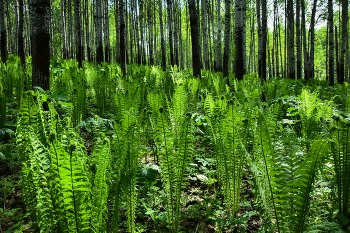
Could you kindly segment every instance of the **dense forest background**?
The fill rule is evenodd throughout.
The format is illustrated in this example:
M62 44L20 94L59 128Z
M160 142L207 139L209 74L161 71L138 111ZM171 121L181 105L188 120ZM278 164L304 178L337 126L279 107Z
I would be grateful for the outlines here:
M234 1L207 0L183 2L174 0L160 1L137 0L121 1L107 1L101 0L83 1L57 0L46 2L47 11L45 16L48 21L50 56L67 59L82 57L81 60L101 62L120 62L121 44L125 40L125 63L130 64L134 63L156 65L177 65L180 69L189 68L196 64L199 68L214 71L223 71L226 77L228 72L236 73L236 62L242 62L242 73L258 73L263 79L267 77L298 78L315 78L323 80L333 80L333 74L341 84L344 79L348 81L349 73L348 1L286 1ZM15 0L0 2L0 17L2 21L2 56L4 62L7 56L5 50L10 54L19 54L18 49L23 46L26 55L31 55L33 51L31 36L35 27L30 26L36 19L35 4L28 1ZM194 9L192 14L198 33L191 28L191 7ZM195 47L199 43L194 52L192 48L193 40ZM125 31L121 32L121 25L125 25ZM24 38L18 40L19 34Z
M170 232L175 233L252 232L339 233L350 232L350 118L349 1L317 0L248 0L157 0L0 0L0 233L19 232Z

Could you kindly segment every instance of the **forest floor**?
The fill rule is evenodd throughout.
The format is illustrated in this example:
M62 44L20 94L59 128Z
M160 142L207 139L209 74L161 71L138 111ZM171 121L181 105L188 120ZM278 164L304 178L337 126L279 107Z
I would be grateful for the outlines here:
M195 233L228 232L260 232L263 228L264 224L260 215L259 206L254 200L254 191L252 175L250 174L248 165L245 167L242 182L238 218L230 222L227 219L224 203L224 197L222 192L216 183L215 174L214 157L213 150L197 147L194 158L187 171L187 181L183 189L180 219L181 232ZM19 232L35 232L32 225L31 216L27 210L24 202L23 193L21 188L20 165L13 164L10 169L7 163L0 164L0 196L1 200L0 229L0 233ZM161 203L164 196L159 174L157 174L157 182L150 187L140 183L138 188L139 190L139 201L136 211L136 227L138 232L169 232L164 219L166 211L163 206L156 203ZM148 154L143 158L142 166L157 166L152 154ZM121 219L120 232L127 232L126 224L127 220L125 214ZM85 144L88 153L91 153L92 138L87 137ZM13 138L7 141L8 144L14 143ZM120 211L125 212L125 208ZM3 141L2 146L6 143Z

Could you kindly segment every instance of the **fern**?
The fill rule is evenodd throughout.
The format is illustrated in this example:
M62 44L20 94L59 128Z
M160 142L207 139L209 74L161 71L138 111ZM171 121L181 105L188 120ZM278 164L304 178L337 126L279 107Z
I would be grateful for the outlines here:
M338 197L338 201L339 213L347 218L349 215L349 209L348 211L350 192L350 179L349 181L350 173L350 152L348 148L350 142L350 138L349 134L350 130L349 123L348 121L343 119L344 118L340 118L336 123L336 129L334 133L333 132L332 151L335 167Z
M115 162L116 177L115 178L115 202L113 222L118 222L119 206L121 204L120 199L123 195L126 200L127 208L128 232L135 232L135 219L136 195L137 197L136 189L137 175L139 164L138 159L138 151L140 147L139 143L140 141L139 135L135 126L137 122L132 110L123 113L123 118L120 126L116 124L116 136L113 142L114 150L118 153L117 158L118 158ZM117 226L114 226L115 229Z
M290 159L279 155L279 148L276 136L276 127L278 116L278 106L277 104L267 118L260 109L254 147L254 160L251 165L262 200L266 212L265 217L268 224L279 232L302 232L305 227L306 216L309 208L309 200L317 170L322 163L323 159L329 152L329 145L326 139L321 135L315 138L310 145L309 149L304 157L299 158L300 162L295 159L296 154L290 154Z

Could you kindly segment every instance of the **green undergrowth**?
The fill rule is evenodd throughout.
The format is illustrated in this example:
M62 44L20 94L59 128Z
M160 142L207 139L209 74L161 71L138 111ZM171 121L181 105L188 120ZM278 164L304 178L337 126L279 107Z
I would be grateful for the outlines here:
M175 67L164 71L160 67L128 65L128 75L123 76L117 64L105 64L84 63L80 70L74 60L51 59L50 75L51 91L45 91L37 87L28 91L31 79L21 69L18 58L12 57L7 65L0 68L0 143L1 176L6 182L0 182L2 211L4 217L0 217L0 230L46 232L343 232L349 231L349 195L350 159L348 149L350 143L349 132L350 89L348 84L329 87L322 81L312 80L307 83L295 80L269 79L262 87L259 78L254 75L246 75L241 82L230 76L232 86L227 86L221 74L203 71L200 79L193 79L190 70L179 70ZM18 200L14 205L11 200Z

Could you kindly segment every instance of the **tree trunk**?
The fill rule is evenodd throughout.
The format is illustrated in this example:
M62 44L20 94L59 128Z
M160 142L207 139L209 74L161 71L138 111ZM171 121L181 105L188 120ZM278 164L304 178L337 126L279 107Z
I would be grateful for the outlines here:
M103 51L102 26L102 0L96 0L96 23L95 21L96 27L96 60L97 64L101 64L103 61Z
M208 38L208 33L207 20L208 16L207 11L207 0L201 0L202 8L202 24L203 42L203 48L204 62L204 66L206 70L209 70L209 57Z
M262 0L262 30L261 37L262 35L261 42L262 40L261 57L261 71L262 77L266 82L266 56L267 58L266 51L267 33L267 4L266 0Z
M328 0L328 20L329 34L328 39L329 37L329 82L330 86L333 86L334 84L334 42L333 23L333 0Z
M26 72L26 62L25 45L25 41L23 33L24 33L24 21L23 23L24 15L24 11L23 13L24 7L23 0L20 0L18 1L19 5L19 15L18 32L17 36L18 40L18 54L20 58L21 62L21 64L25 72Z
M305 11L305 4L304 0L301 0L302 16L301 30L302 30L303 47L304 55L304 79L307 81L309 78L308 73L309 75L309 70L308 59L309 61L307 47L306 32L306 28Z
M257 0L256 3L257 16L258 34L258 74L261 80L262 85L264 80L265 80L262 73L263 68L262 65L262 30L261 21L260 10L261 12L260 5L260 0Z
M32 51L32 86L38 86L45 90L50 90L50 74L49 70L50 66L50 50L49 46L50 36L49 32L50 24L50 0L31 0L30 2L32 33L32 42L33 46Z
M314 53L315 29L314 30L315 24L315 17L317 4L317 0L314 0L312 12L311 18L310 29L311 35L310 42L311 46L310 47L310 51L309 72L309 78L314 78Z
M225 36L224 41L225 39L225 44L223 62L223 77L227 77L229 74L228 70L229 66L230 47L230 30L231 24L230 5L230 0L225 0ZM229 78L227 81L227 82L229 86Z
M125 36L125 14L124 1L126 0L119 0L120 4L119 12L120 14L120 64L123 75L127 75L126 58L126 52L125 43L126 45Z
M18 32L19 28L17 27L19 27L18 18L18 1L16 0L14 0L14 4L15 18L16 29L15 33L16 37L15 42L15 54L16 52L18 56Z
M236 0L235 3L235 52L236 50L235 59L235 78L238 80L243 80L243 74L244 76L243 69L240 68L243 67L243 21L243 12L242 14L243 8L243 0ZM258 0L257 4L259 4L259 0Z
M137 15L135 11L135 23L136 21L135 30L136 35L137 47L137 63L140 64L141 64L141 54L140 45L139 30L138 20L136 16ZM136 0L135 0L134 4L137 5L136 2Z
M92 58L91 60L91 52L90 43L89 26L89 0L85 0L85 9L86 15L85 19L86 35L86 40L87 56L88 62L91 62Z
M179 58L178 35L178 29L177 10L178 6L176 0L174 5L173 3L173 17L172 17L174 24L173 22L174 28L174 47L175 63L179 68Z
M1 59L3 63L6 63L8 55L7 42L7 32L5 22L5 17L4 4L4 0L0 0L0 17L1 41L0 39L1 47Z
M287 27L288 33L288 38L287 36L288 42L288 78L291 79L295 79L295 64L294 45L294 23L293 4L293 0L289 0L287 1L287 5L288 29Z
M301 79L302 77L302 51L301 47L300 30L300 0L296 0L296 33L297 51L297 79Z
M160 26L161 42L162 59L162 65L163 71L166 71L166 49L164 37L163 28L163 24L162 11L163 9L162 4L162 0L160 0L158 1L159 7L159 16Z
M75 34L76 52L76 58L78 62L78 68L82 68L82 52L81 29L81 9L80 11L81 5L80 0L74 0L74 6L75 24L75 30L76 36Z
M198 59L200 55L199 45L199 41L198 22L198 17L196 9L195 0L190 0L188 1L189 5L190 21L191 30L192 50L192 60L193 72L193 76L201 78L201 74L200 69L201 65L200 64L200 59Z
M149 63L150 65L154 65L154 61L153 46L153 16L152 1L148 1L147 7L148 9L148 19L149 37Z
M62 26L62 36L63 52L63 58L66 59L68 58L67 50L67 46L66 31L66 17L65 12L66 14L65 5L65 0L61 0L60 2L61 6L61 10Z
M167 14L168 22L168 35L169 39L170 53L170 57L171 65L174 66L175 64L174 56L173 51L174 51L173 46L173 37L172 14L172 0L167 0L167 10L168 16ZM191 27L192 29L192 26Z
M350 0L342 0L342 42L340 55L339 72L339 83L342 84L344 83L345 79L344 61L348 50L348 43L349 45L348 38L348 30L347 32L348 24L348 1ZM347 211L343 213L347 213Z
M103 2L104 6L104 36L105 54L105 61L109 63L110 61L110 47L109 30L109 13L108 0L104 0Z
M143 29L143 0L139 0L139 16L140 26L141 42L141 62L143 65L145 61L144 60L144 55L143 48L144 48L143 44L144 40Z
M336 68L337 80L339 84L339 57L338 50L339 52L338 47L338 39L337 26L335 26L335 43L336 59Z
M216 63L215 61L216 67L215 71L221 72L222 70L222 59L221 55L222 51L221 34L221 4L221 0L217 0L217 40L216 57Z
M247 58L246 51L246 0L243 0L243 6L242 10L243 16L243 27L242 25L243 31L243 74L244 76L247 72L247 66L246 62Z

